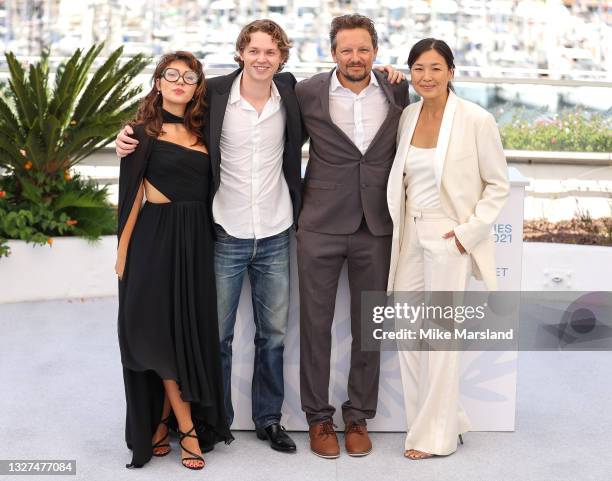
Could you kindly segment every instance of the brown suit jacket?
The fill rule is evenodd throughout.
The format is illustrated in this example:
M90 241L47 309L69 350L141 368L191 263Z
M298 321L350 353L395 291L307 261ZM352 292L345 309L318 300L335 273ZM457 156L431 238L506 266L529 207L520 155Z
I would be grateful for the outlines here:
M388 82L385 75L374 71L389 103L388 115L364 155L331 119L329 109L329 92L332 70L314 76L297 84L296 91L305 128L310 138L309 160L304 180L303 203L299 219L299 228L314 232L330 234L348 234L356 232L364 217L371 233L377 236L392 235L393 227L387 205L386 195L387 181L396 151L396 137L399 120L403 110L409 102L407 81L393 85Z

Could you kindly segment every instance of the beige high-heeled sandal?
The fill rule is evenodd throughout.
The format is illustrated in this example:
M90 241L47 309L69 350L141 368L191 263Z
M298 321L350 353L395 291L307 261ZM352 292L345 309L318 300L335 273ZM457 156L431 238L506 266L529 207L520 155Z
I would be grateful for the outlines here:
M428 453L417 450L411 449L406 451L405 449L404 456L412 460L417 460L428 459L433 457L437 457L438 455ZM459 434L458 437L460 444L463 445L463 439L461 434Z

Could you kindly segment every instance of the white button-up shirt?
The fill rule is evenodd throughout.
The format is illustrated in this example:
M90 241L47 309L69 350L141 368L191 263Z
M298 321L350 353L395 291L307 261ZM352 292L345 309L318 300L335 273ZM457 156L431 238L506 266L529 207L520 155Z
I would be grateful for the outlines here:
M271 95L260 115L252 105L241 96L240 91L241 73L233 83L225 113L220 142L221 163L220 170L220 185L213 201L213 213L214 221L222 226L229 235L244 239L269 237L278 234L291 226L293 222L292 206L288 187L282 171L286 117L286 112L276 85L272 83Z
M370 83L358 95L342 85L337 76L337 70L333 71L329 91L329 103L330 115L333 123L341 129L364 155L388 114L389 102L384 92L380 86L373 72L370 73Z

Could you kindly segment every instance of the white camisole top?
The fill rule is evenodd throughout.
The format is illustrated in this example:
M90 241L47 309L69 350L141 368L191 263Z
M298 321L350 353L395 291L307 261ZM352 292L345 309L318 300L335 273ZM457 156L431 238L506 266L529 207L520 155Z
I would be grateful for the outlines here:
M404 185L406 190L407 204L413 207L428 208L441 208L439 193L436 183L434 170L435 148L421 148L410 145L404 168L405 175L404 180Z

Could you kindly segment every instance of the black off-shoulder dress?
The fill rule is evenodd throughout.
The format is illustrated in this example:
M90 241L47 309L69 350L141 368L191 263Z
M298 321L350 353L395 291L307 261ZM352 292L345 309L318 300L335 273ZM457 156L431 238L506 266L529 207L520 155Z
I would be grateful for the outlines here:
M211 184L210 161L207 154L172 143L148 137L138 125L134 134L140 142L136 151L121 161L119 208L119 237L124 228L141 181L145 178L172 202L163 204L145 203L139 213L129 245L123 278L119 283L119 303L118 330L127 405L125 438L128 446L133 452L132 463L127 467L141 467L152 457L152 437L161 419L164 394L162 379L172 379L178 383L183 400L191 403L192 417L202 450L209 451L218 440L228 443L233 439L226 421L224 408L220 358L213 255L214 243L209 194Z

